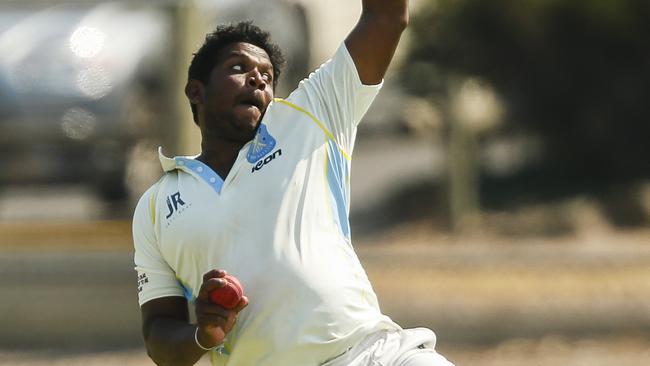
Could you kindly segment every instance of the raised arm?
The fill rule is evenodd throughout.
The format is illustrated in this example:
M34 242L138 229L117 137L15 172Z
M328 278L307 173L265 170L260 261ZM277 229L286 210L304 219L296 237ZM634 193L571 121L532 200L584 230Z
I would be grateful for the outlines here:
M358 22L346 39L345 43L354 62L362 83L372 85L380 83L391 61L401 35L408 23L408 0L362 0L362 13Z

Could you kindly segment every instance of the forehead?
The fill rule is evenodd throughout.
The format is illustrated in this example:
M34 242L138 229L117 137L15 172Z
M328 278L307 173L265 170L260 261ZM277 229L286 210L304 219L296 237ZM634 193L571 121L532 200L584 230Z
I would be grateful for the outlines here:
M230 58L237 57L244 57L252 60L260 64L265 64L272 66L269 56L265 50L252 44L243 42L238 42L229 44L219 50L218 54L218 58L220 61L224 61Z

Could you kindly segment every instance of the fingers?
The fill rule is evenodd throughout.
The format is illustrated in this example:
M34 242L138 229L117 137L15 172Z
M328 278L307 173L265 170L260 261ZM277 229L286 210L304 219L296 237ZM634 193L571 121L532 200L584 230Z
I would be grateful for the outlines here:
M250 303L246 296L242 296L238 304L232 309L228 310L217 304L210 302L210 293L215 290L223 287L227 285L227 281L223 278L227 272L223 270L211 270L205 274L195 303L195 308L197 323L202 335L202 340L205 340L207 345L218 344L222 342L228 332L229 333L235 325L238 313L242 310Z
M199 316L197 314L197 325L201 328L224 328L229 321L230 317L224 317L217 315L207 314L203 314Z
M242 296L242 297L238 304L231 310L234 311L235 313L239 313L242 310L248 305L249 301L247 297L246 296Z
M225 337L234 327L237 320L237 312L233 310L228 310L218 305L208 302L197 301L195 310L196 314L197 324L203 335L202 339L206 341L201 345L216 345L222 343ZM243 307L247 303L241 300L239 306Z
M206 282L208 279L213 278L219 278L223 277L228 273L224 270L220 269L214 269L207 272L203 275L203 282Z
M227 317L232 310L225 309L221 306L210 301L196 301L195 304L196 311L202 313L207 314L218 315L223 317Z
M237 315L235 312L231 312L230 316L227 318L225 323L223 327L223 329L227 335L230 332L235 325L237 321Z
M197 325L201 328L210 328L219 327L225 329L229 323L233 323L236 317L234 314L226 314L225 316L218 314L210 314L204 313L202 314L197 314Z
M220 278L211 278L206 281L204 281L199 290L197 297L197 299L205 302L209 302L209 296L210 292L222 287L226 286L226 281Z
M234 319L237 315L232 311L230 311L208 301L203 301L197 300L195 304L195 309L197 325L202 333L202 340L206 343L200 343L204 346L209 347L222 343L226 335L234 325Z
M224 287L227 283L226 280L222 279L226 274L226 271L222 270L215 270L208 271L203 277L203 282L201 286L197 295L197 299L204 301L208 301L210 292L218 288Z
M197 302L195 309L197 319L197 323L207 326L221 326L227 322L236 318L239 311L247 305L247 302L241 301L236 308L229 310L213 303Z

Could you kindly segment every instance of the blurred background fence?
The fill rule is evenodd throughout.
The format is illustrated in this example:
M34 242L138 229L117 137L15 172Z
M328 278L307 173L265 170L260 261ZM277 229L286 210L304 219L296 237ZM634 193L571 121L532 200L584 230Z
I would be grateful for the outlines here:
M378 293L382 309L405 326L427 325L438 332L440 350L459 365L650 365L650 165L648 109L650 82L650 3L642 0L490 0L411 0L412 23L402 40L384 87L361 126L353 156L351 219L357 250ZM331 55L357 20L361 4L347 0L39 1L5 1L0 4L0 303L0 365L150 364L142 348L130 233L130 216L138 196L161 175L155 147L162 146L166 154L197 154L200 142L183 91L189 61L205 33L221 22L252 19L269 31L284 50L289 66L275 94L286 96L297 82Z

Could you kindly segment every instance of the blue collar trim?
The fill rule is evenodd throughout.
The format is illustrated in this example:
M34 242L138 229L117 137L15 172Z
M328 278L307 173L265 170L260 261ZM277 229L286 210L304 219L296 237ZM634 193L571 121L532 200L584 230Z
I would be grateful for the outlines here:
M190 170L193 174L197 175L203 179L206 183L216 191L214 192L220 193L224 182L222 178L208 166L202 162L194 159L183 157L175 157L174 160L178 168L185 168L185 170Z

